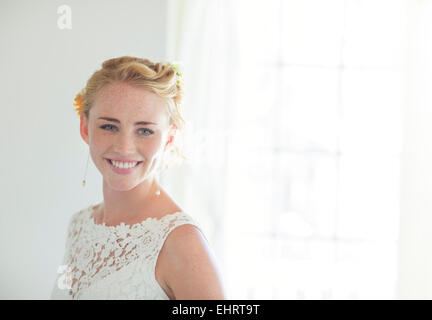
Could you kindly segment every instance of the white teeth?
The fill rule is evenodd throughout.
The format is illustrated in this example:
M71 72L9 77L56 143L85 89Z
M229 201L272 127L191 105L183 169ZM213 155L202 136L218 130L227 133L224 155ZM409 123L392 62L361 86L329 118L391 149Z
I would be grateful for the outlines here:
M130 162L124 163L126 162L121 162L110 160L111 163L116 167L124 169L128 169L133 167L137 165L138 162Z

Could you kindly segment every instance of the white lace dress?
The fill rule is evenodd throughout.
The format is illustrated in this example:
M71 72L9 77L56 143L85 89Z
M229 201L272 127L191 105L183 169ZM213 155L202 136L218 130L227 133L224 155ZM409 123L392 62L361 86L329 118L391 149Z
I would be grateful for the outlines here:
M108 226L104 224L96 224L92 215L94 206L89 207L74 214L69 223L63 263L58 269L58 275L51 294L51 299L131 299L168 300L168 297L155 278L155 266L160 251L169 233L178 226L185 224L195 225L202 232L200 227L186 212L178 212L165 215L160 219L148 218L141 222L131 225L122 224L115 226Z

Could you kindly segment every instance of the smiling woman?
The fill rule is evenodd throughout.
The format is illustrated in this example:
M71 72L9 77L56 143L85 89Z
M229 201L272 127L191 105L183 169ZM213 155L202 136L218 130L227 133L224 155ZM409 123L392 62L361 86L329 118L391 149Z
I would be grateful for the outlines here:
M175 152L178 157L182 156L175 139L177 133L185 124L180 112L182 89L178 68L170 63L153 63L146 59L125 56L104 61L101 70L96 71L88 81L86 86L74 99L80 119L80 135L89 146L89 152L96 167L102 175L104 200L101 204L89 207L74 214L70 219L63 265L68 272L66 276L59 276L51 298L86 299L224 299L222 283L212 254L201 228L188 213L184 212L160 185L158 181L159 174L167 165L164 159L167 152Z

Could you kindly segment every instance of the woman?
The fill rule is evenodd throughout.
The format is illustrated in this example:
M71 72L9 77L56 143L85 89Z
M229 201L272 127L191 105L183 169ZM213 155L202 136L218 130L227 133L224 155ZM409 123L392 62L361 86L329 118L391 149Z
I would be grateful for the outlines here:
M178 67L169 63L153 63L147 59L125 56L104 61L100 70L96 71L88 81L86 87L76 96L75 103L80 119L80 132L83 139L88 145L93 162L103 176L103 202L95 206L91 206L73 215L69 224L64 261L52 293L52 299L224 299L222 284L213 256L199 227L191 217L183 211L159 184L157 180L159 174L167 165L164 160L167 154L179 153L175 138L177 131L185 124L179 109L183 92Z

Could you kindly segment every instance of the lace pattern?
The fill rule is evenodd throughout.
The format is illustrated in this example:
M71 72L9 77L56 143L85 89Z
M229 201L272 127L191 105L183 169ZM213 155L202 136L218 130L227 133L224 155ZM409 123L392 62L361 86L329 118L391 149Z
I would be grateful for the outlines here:
M177 212L165 215L160 219L148 218L141 222L132 225L122 224L115 226L108 226L104 224L96 224L92 216L93 206L89 207L73 215L69 224L64 262L68 269L68 277L71 285L67 294L73 299L169 299L155 278L155 272L156 262L160 251L169 233L178 226L185 224L193 224L202 232L196 222L187 214L183 212Z

